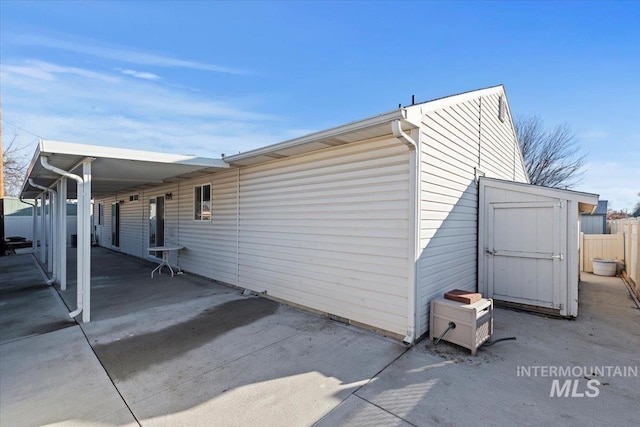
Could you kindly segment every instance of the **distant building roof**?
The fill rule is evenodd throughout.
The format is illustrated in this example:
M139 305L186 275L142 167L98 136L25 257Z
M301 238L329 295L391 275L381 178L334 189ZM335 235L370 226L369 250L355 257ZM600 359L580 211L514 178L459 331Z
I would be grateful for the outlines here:
M599 200L596 208L594 212L592 213L595 215L605 215L607 214L608 206L608 201L606 200Z

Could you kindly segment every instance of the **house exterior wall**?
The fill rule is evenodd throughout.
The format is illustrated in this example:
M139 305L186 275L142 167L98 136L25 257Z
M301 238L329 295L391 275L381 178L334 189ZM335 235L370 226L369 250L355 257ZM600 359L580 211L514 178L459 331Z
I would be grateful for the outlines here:
M427 333L429 301L454 288L476 291L477 285L478 175L522 182L528 181L505 97L501 90L494 93L427 112L423 115L420 138L420 217L419 256L417 264L417 336ZM505 104L504 122L498 118L500 96Z
M240 176L239 274L241 286L279 298L399 334L405 334L407 326L408 258L409 150L394 138L379 141L358 143L241 169Z
M266 292L269 296L342 317L399 335L405 335L407 327L409 276L409 149L394 137L336 147L258 165L235 168L192 180L138 192L140 201L129 203L128 194L97 201L104 204L104 223L100 231L100 245L110 247L111 203L122 199L120 251L137 256L148 257L148 198L171 192L173 197L165 202L165 241L185 246L179 256L179 266L186 271L259 292ZM194 186L211 183L212 187L212 221L193 220Z
M169 205L179 213L179 223L167 217L167 223L173 222L175 229L169 233L178 236L178 243L187 249L180 252L180 265L184 270L232 285L243 286L237 282L237 245L236 241L237 231L236 209L237 195L237 170L228 170L197 179L180 182L178 186L179 196L176 201L175 193ZM211 183L212 188L212 221L202 221L194 220L194 186Z
M393 137L358 142L250 166L233 168L203 177L141 191L139 202L125 203L121 212L121 234L131 234L131 238L121 239L120 251L148 258L148 198L172 192L172 199L166 201L165 241L186 246L179 256L179 265L187 271L314 309L333 314L403 336L407 333L413 257L416 256L416 336L427 333L429 301L450 289L457 288L475 291L477 287L478 177L485 176L521 182L528 181L504 92L497 88L452 104L426 105L419 128L412 131L410 136L418 142L418 241L415 249L409 235L416 225L411 223L410 156L408 148ZM211 183L213 216L210 222L193 220L194 186ZM100 242L110 248L110 203L120 198L116 197L105 202L105 218ZM503 121L498 117L501 104L504 110ZM424 107L417 105L407 108L416 110Z

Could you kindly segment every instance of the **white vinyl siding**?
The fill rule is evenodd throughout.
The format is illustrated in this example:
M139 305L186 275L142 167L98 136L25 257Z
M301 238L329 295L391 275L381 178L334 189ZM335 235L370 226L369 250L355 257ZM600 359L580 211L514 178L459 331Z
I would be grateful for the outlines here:
M169 203L179 201L179 222L175 224L179 231L179 244L186 248L180 252L180 267L187 271L233 285L238 285L236 264L237 254L236 232L237 170L229 170L210 175L203 179L180 182L178 196L173 192L173 199ZM212 215L212 221L194 221L194 186L211 183Z
M526 182L526 175L513 130L510 113L505 100L505 121L499 119L499 97L504 95L499 92L438 109L424 114L421 128L420 205L420 217L419 256L417 276L417 309L418 315L417 336L423 335L428 329L428 306L431 299L442 296L445 291L456 288L475 291L477 280L477 267L478 185L476 179L476 170L490 177Z
M358 143L261 165L241 169L240 202L239 268L241 286L278 298L399 334L405 334L407 325L408 253L408 149L395 139L376 142Z
M513 129L511 116L503 94L496 93L481 98L480 112L481 116L480 140L482 148L480 170L484 172L486 176L521 182L527 182L525 167L521 160L521 156ZM505 121L501 122L498 115L499 111L500 97L503 99L505 111Z
M165 242L184 245L177 262L186 271L266 294L272 297L342 317L403 336L407 333L411 263L409 210L410 206L409 148L392 137L357 142L254 165L230 169L140 191L140 202L128 202L129 194L105 199L104 225L99 232L101 245L110 247L110 203L122 199L120 251L148 258L148 198L172 192L172 200L165 200ZM483 91L481 96L458 98L453 105L441 99L430 105L408 107L411 123L417 119L414 113L422 114L420 128L411 131L412 137L419 141L418 254L416 285L417 336L427 332L428 301L453 288L475 290L477 285L478 188L477 179L479 175L523 182L527 180L504 91L500 88ZM194 220L195 187L211 184L212 220ZM504 97L504 122L499 117L499 96Z
M120 232L119 247L121 252L140 257L145 256L146 247L142 243L143 231L145 222L143 221L142 212L143 200L129 201L129 194L120 198L125 201L120 206Z

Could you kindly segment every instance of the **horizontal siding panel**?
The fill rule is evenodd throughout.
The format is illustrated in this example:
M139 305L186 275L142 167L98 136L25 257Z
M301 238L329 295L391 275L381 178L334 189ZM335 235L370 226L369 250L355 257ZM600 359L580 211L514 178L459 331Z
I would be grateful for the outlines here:
M420 215L420 246L422 250L418 268L419 333L427 332L428 300L454 287L475 291L477 262L477 214L478 192L474 174L476 169L489 176L508 180L522 179L521 172L523 168L512 129L511 117L503 123L498 119L499 93L429 112L423 119L425 126L422 137Z
M408 275L409 155L408 149L395 140L391 139L332 148L315 153L243 168L240 181L239 268L241 285L273 296L400 334L406 333ZM385 300L392 305L385 308ZM389 310L386 316L381 310Z
M237 206L237 170L228 170L195 179L182 182L178 185L179 201L179 219L178 223L180 243L187 249L180 252L180 265L184 270L230 284L237 285L237 222L236 218ZM194 191L195 185L212 184L212 221L194 221Z
M261 257L241 257L240 265L260 266L262 270L267 271L278 278L279 285L295 284L296 289L302 283L309 282L318 288L315 292L324 292L328 290L333 293L358 296L359 298L385 301L389 296L397 297L406 301L406 292L400 290L406 288L406 279L399 276L395 278L388 276L382 277L373 273L364 273L359 271L354 274L355 270L347 271L340 269L329 269L319 265L308 266L303 263L292 262L287 265L275 264L268 259ZM311 277L308 272L322 273Z
M275 250L280 247L285 248L301 248L308 247L312 250L332 252L338 256L344 257L345 254L392 257L400 253L389 249L405 249L407 246L407 241L398 239L367 239L368 245L354 243L352 238L337 236L334 240L328 239L335 236L322 236L324 240L315 239L310 243L305 235L292 235L288 238L276 235L272 238L264 238L253 235L241 237L240 243L248 247L269 247ZM406 260L406 255L403 255L399 257Z
M373 273L386 278L406 278L407 265L406 258L403 264L401 258L378 257L368 256L359 256L351 255L342 259L329 258L327 254L322 254L318 251L310 255L311 250L298 250L304 254L297 254L281 251L268 251L256 249L244 249L240 257L240 263L248 266L260 263L262 261L278 265L282 268L290 269L299 268L303 269L310 274L344 275L346 277L356 277L361 273ZM375 261L386 263L382 265Z

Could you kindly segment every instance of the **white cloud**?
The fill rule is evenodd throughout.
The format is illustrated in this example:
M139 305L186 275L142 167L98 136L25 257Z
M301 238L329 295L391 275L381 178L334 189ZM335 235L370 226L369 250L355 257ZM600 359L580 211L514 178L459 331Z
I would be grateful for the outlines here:
M55 74L69 74L84 77L91 79L103 80L109 82L116 82L119 80L111 76L75 67L67 67L41 61L33 60L27 60L21 65L8 65L4 63L0 65L2 72L6 73L10 76L17 75L33 79L51 81L56 79Z
M161 79L161 77L155 74L148 72L144 72L128 69L124 69L126 70L121 70L121 73L127 75L138 78L146 80L157 80Z
M228 99L218 99L146 79L130 79L118 74L103 73L38 61L4 64L1 70L3 101L3 118L47 139L178 153L189 153L206 157L217 157L222 153L230 155L301 135L305 130L284 130L284 119L256 110L254 106L261 101L259 97Z
M94 40L84 40L77 42L47 37L28 35L20 35L16 36L6 36L11 38L5 42L26 46L34 46L68 51L106 59L141 65L184 68L233 74L247 74L246 71L235 68L180 59L169 56L120 47L102 45L98 42Z

